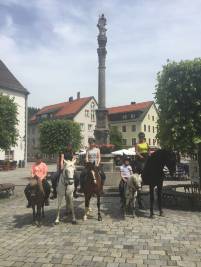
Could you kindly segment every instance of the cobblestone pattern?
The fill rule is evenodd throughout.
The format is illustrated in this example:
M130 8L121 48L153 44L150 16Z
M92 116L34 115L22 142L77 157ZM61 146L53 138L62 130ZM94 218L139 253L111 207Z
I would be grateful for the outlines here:
M93 211L89 220L85 222L82 221L84 206L83 198L76 199L76 214L78 218L78 224L73 226L70 222L70 218L65 217L65 210L62 211L63 219L60 225L54 227L54 220L56 216L56 201L52 202L50 206L45 210L46 216L40 229L32 225L32 219L31 210L25 208L26 202L22 194L22 190L18 188L15 196L10 199L0 199L0 266L47 267L77 266L110 267L131 267L176 266L197 267L201 266L201 214L198 212L189 212L174 210L165 210L166 216L162 217L157 216L152 220L148 218L149 213L148 210L138 213L139 216L134 219L129 217L124 220L119 209L119 198L102 198L102 210L103 222L97 222L96 206L96 202L93 198L92 205Z

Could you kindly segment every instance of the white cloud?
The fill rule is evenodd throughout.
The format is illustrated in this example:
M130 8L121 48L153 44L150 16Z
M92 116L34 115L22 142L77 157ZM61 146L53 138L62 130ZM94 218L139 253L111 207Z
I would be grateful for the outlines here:
M0 4L8 6L8 13L5 17L4 25L0 30L0 58L4 61L17 77L31 93L30 98L30 105L39 106L62 101L72 95L76 95L76 91L81 91L82 95L97 95L97 67L98 63L97 56L97 30L96 25L99 13L105 12L108 22L108 37L106 67L108 105L125 104L132 100L139 101L153 99L154 86L156 82L156 74L165 63L167 58L174 60L187 59L197 57L201 54L200 47L201 37L199 33L201 28L200 13L201 4L199 0L191 2L186 0L154 1L120 1L116 0L104 1L79 1L35 0L29 1L11 0L7 1L3 0ZM20 25L16 22L15 14L12 9L14 3L30 12L36 12L36 19L32 21L27 21L27 25Z

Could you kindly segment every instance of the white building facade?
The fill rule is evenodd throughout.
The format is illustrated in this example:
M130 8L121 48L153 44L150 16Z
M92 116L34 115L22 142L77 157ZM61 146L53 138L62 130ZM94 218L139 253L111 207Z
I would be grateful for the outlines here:
M11 147L9 151L4 151L0 150L0 160L11 160L16 161L19 163L20 161L25 163L26 165L27 159L27 105L28 95L29 93L19 82L8 69L2 61L0 61L0 93L7 95L14 98L14 100L17 105L17 113L18 111L17 117L18 121L17 130L19 135L16 146L15 147Z

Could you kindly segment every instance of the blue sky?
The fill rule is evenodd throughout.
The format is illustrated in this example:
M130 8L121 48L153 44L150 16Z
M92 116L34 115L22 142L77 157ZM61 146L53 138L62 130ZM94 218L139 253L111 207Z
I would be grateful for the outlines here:
M201 21L200 16L201 0L124 0L107 0L103 1L91 0L0 0L0 57L20 81L30 92L29 105L39 107L67 100L71 95L76 97L76 92L80 91L82 96L97 95L97 72L98 60L96 51L98 30L96 26L99 14L104 13L107 19L107 32L108 40L107 47L106 72L107 106L122 105L135 101L139 102L153 99L157 72L161 70L167 59L173 60L190 59L201 56Z

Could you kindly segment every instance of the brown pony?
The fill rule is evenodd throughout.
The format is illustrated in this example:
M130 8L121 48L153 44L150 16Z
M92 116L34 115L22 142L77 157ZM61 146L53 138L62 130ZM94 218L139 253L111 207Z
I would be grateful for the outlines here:
M33 212L33 225L37 225L39 228L41 225L41 210L42 212L42 217L44 217L44 210L45 194L44 192L42 182L37 179L33 179L30 183L30 190L31 192L30 197L30 201ZM36 210L37 207L37 212Z
M96 195L97 197L98 216L98 221L102 221L102 219L100 211L100 197L103 187L101 180L101 176L100 175L97 167L93 164L89 162L87 162L85 168L86 166L86 172L85 181L83 185L83 190L85 198L85 209L84 220L87 220L87 215L89 214L90 210L89 206L90 204L90 200L93 195Z

